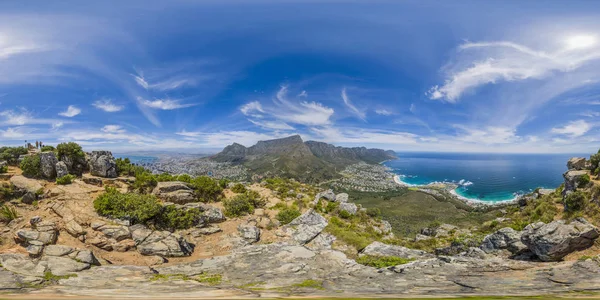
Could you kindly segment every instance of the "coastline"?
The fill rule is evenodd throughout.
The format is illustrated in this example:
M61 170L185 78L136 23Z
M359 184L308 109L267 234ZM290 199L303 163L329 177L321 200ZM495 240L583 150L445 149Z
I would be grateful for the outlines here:
M456 191L458 185L454 184L439 182L435 182L424 185L420 185L407 183L401 180L401 176L397 174L393 174L393 179L395 183L401 186L412 188L424 193L433 194L432 190L437 192L438 194L440 189L453 197L471 206L479 206L483 205L488 206L501 206L514 203L520 199L525 195L517 195L511 199L495 201L486 201L479 199L468 198L461 195Z

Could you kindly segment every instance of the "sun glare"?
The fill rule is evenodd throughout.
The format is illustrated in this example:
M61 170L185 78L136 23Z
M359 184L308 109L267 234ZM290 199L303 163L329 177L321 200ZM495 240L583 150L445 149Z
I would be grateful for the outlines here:
M568 38L566 41L567 45L569 49L574 49L587 48L592 46L596 43L596 39L594 36L586 35L576 35L578 36L573 36Z

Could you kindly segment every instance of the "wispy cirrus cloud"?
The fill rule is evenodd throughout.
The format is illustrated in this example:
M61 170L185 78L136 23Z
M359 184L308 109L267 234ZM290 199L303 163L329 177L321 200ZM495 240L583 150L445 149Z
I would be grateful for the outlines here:
M389 116L393 114L392 112L385 109L376 109L375 112L376 114L385 116Z
M350 111L360 119L364 121L366 121L366 116L365 112L359 110L351 101L347 94L346 88L344 87L341 92L341 97L343 100L344 104L348 107Z
M181 103L181 100L171 99L163 99L149 100L138 98L139 101L145 106L153 109L166 110L172 110L191 107L199 105L196 103Z
M95 101L91 104L98 109L102 110L106 112L118 112L124 109L123 105L114 104L111 99L103 99Z
M59 115L65 117L73 117L78 115L81 113L81 109L80 109L73 105L69 105L66 111L60 112Z
M551 132L557 134L561 135L565 135L573 137L578 137L582 136L588 132L593 126L589 123L584 120L575 120L577 121L572 121L562 126L552 128Z
M600 59L600 50L592 44L588 45L576 45L568 43L563 47L552 52L539 51L516 43L505 41L493 42L465 43L458 48L463 55L447 73L444 84L434 86L426 93L431 99L455 102L466 92L473 90L482 85L498 83L503 81L508 82L522 81L528 79L540 79L550 76L555 72L571 72L593 61ZM479 52L472 55L465 52L479 50Z

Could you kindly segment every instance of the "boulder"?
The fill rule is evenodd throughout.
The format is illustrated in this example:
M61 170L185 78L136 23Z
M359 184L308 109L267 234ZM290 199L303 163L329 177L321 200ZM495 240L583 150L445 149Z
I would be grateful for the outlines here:
M177 234L166 231L153 231L140 224L129 227L136 245L138 251L143 255L153 256L156 255L164 257L176 257L189 256L193 251L192 247L184 238Z
M45 262L47 266L47 270L54 275L61 276L72 274L84 270L89 269L91 265L89 264L77 261L68 257L46 256L42 258L41 262Z
M16 175L10 178L10 183L15 186L15 188L19 191L26 193L26 192L30 192L35 194L39 191L42 190L42 186L37 180L33 179L27 178L21 175Z
M84 173L84 171L88 170L88 164L85 158L84 157L80 157L72 158L68 156L64 156L60 157L60 161L64 162L67 167L68 173L71 174L75 175L80 176Z
M127 226L113 225L106 225L101 227L97 229L103 233L103 234L109 238L112 238L118 241L131 238L131 233L128 227Z
M537 192L538 197L541 197L546 196L551 194L556 190L552 189L538 189Z
M586 168L586 166L587 162L585 158L579 157L572 157L567 163L567 168L570 170L582 170Z
M56 176L59 178L65 176L69 174L68 168L65 162L61 161L60 161L56 163L55 168L56 172Z
M313 209L311 209L295 219L291 222L283 227L283 230L286 235L289 236L298 243L303 245L309 242L317 236L328 224L327 220Z
M197 201L197 197L195 196L194 192L186 183L178 181L172 181L168 182L159 182L152 192L156 196L166 201L175 203L179 204L183 204Z
M480 245L480 249L487 253L495 252L499 250L506 249L514 254L518 254L523 252L527 250L527 246L524 245L521 241L521 232L518 232L511 228L507 227L499 230L485 237L481 246Z
M563 176L565 180L565 186L563 192L563 196L566 195L571 192L577 190L575 189L580 188L580 180L582 177L587 175L587 171L572 170L564 173Z
M44 255L51 256L64 256L69 254L73 252L74 250L73 248L68 246L62 245L48 245L44 250Z
M216 207L208 207L204 213L204 215L209 223L216 223L225 221L225 217L221 209Z
M348 199L349 197L347 193L340 193L335 196L335 201L338 202L343 203L348 202Z
M40 165L43 177L50 179L56 177L56 171L55 167L58 162L58 160L54 152L44 152L39 154L40 156Z
M102 187L103 185L102 179L98 177L93 176L89 174L83 174L82 177L82 181L87 184Z
M541 222L530 224L524 229L520 240L534 253L543 261L560 261L564 257L570 253L588 248L593 245L595 240L600 236L599 230L582 218L579 218L567 225L564 220L554 221L548 224Z
M425 251L410 249L402 246L390 245L379 242L373 242L363 249L360 253L360 255L379 256L392 256L399 257L407 259L413 259L425 257L429 256Z
M36 194L31 192L28 192L24 194L21 200L22 203L27 204L33 204L33 202L37 200L37 196Z
M209 235L217 233L222 231L222 229L220 227L216 226L210 226L206 227L193 230L192 235L197 237L203 235Z
M65 223L65 228L68 233L74 237L78 237L84 235L85 235L86 232L85 231L80 224L79 224L73 219L70 220Z
M116 178L117 176L116 163L114 157L110 151L92 151L88 157L88 163L90 171L92 175L98 176L106 178Z
M258 242L259 241L261 232L259 228L255 226L247 225L242 225L240 224L237 228L238 231L241 237L246 241L250 243Z
M318 193L315 197L314 201L313 202L314 204L318 203L318 202L321 198L325 198L327 200L332 202L335 201L336 197L335 193L330 189L329 190L322 192Z
M27 245L35 245L40 246L52 244L56 242L58 232L55 223L51 222L42 221L34 226L34 229L30 230L24 229L17 231L16 236L16 240Z
M358 208L355 203L341 202L339 208L341 211L345 211L351 215L355 215L357 212Z
M327 250L331 249L333 242L335 242L336 238L336 237L330 234L326 233L320 233L320 234L304 246L313 251Z

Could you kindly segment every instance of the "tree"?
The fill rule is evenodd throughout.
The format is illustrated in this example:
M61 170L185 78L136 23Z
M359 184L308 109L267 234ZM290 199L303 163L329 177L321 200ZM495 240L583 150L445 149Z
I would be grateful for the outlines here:
M79 159L85 159L85 154L82 149L80 145L74 142L70 142L66 143L61 143L56 146L58 158L61 159L64 157L69 157L72 161L76 161Z
M585 207L586 196L583 191L577 190L567 195L565 199L565 206L566 210L571 212L580 211Z
M29 155L31 156L26 156L22 161L20 165L20 167L23 171L23 175L27 177L39 177L41 174L41 163L40 156L38 155Z

